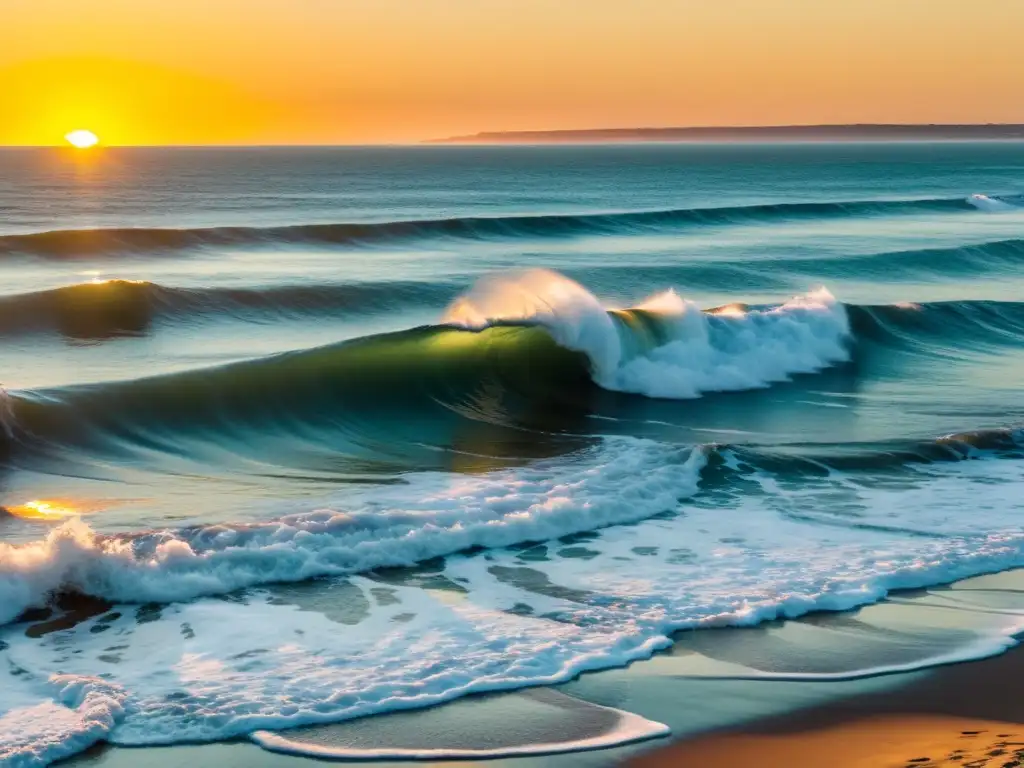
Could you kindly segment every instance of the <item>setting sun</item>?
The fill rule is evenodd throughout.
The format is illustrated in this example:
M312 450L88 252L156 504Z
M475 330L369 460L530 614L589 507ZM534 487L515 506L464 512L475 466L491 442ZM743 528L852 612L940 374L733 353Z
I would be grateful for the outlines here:
M93 132L86 130L76 130L66 134L65 139L72 145L77 148L82 149L88 148L96 145L99 141L98 136Z

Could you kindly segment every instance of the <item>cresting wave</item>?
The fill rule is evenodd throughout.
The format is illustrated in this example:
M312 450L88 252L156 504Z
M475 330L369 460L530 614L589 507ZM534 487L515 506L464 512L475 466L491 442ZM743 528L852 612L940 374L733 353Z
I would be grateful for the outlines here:
M942 302L920 305L868 306L843 305L822 289L775 306L753 307L738 304L705 311L669 290L630 310L610 310L583 287L556 273L541 270L487 279L452 304L440 324L207 369L134 380L11 394L7 400L6 449L17 459L45 446L121 455L133 446L173 450L180 439L214 440L246 454L277 441L313 440L335 452L357 443L430 444L433 429L440 430L436 446L449 446L465 421L530 429L579 431L573 415L589 413L602 392L621 392L670 399L693 399L709 393L758 389L844 363L875 346L940 356L957 343L979 350L1024 344L1024 304L1005 302ZM113 287L117 292L160 290L144 283ZM76 315L75 334L98 330Z
M825 288L790 300L781 306L761 309L724 308L708 314L670 290L654 296L633 309L608 311L585 287L549 270L533 270L518 274L485 278L450 307L443 320L474 331L509 322L543 326L560 346L587 354L594 382L607 389L672 399L699 397L702 392L752 389L787 379L794 374L812 372L849 359L849 327L844 309Z
M256 586L360 573L382 568L405 566L477 548L505 548L525 542L547 541L672 513L705 484L721 485L730 474L747 484L750 475L793 480L803 475L820 478L842 473L961 462L972 459L1024 458L1024 429L993 429L901 444L876 446L873 452L828 451L826 446L782 453L745 446L673 446L636 438L610 437L572 456L538 461L526 466L474 476L434 472L409 474L400 485L375 487L346 497L346 509L320 509L259 523L230 523L112 535L99 534L81 519L71 518L36 542L18 545L0 542L0 625L17 619L26 609L43 606L60 593L82 594L117 603L172 603ZM853 528L868 526L868 520L853 518L842 523ZM908 531L922 521L911 520Z
M119 602L175 602L267 583L302 581L320 576L352 574L383 567L405 566L476 547L504 547L524 541L541 540L643 519L670 509L695 491L706 456L704 450L664 446L646 441L619 439L572 462L541 462L521 470L460 477L439 473L421 473L408 477L413 487L373 488L346 511L322 510L286 517L265 524L223 525L122 536L102 536L78 520L68 522L37 543L19 546L0 542L0 625L15 619L31 606L42 605L57 591L68 590Z
M777 221L858 216L964 212L979 209L994 210L988 203L960 198L937 198L916 200L886 200L808 203L785 203L709 208L686 208L652 211L563 215L533 215L416 220L373 223L346 223L259 227L219 227L186 229L126 228L63 230L0 236L0 256L25 255L58 259L137 253L154 253L199 248L293 244L300 245L356 246L442 238L475 239L555 238L588 235L608 235L664 231L690 226L740 224ZM995 206L997 198L984 198Z
M316 434L337 450L343 436L395 433L387 441L422 443L409 433L409 416L430 420L448 430L455 418L518 425L559 423L565 412L583 410L597 388L658 398L689 399L708 393L760 388L849 360L852 343L846 309L823 289L773 307L704 311L669 290L631 310L608 310L582 286L554 272L539 270L487 279L450 306L442 324L229 365L144 379L14 394L11 399L14 437L9 446L17 455L44 444L91 451L123 450L125 444L158 446L186 435L249 443L257 432L265 445L272 438Z

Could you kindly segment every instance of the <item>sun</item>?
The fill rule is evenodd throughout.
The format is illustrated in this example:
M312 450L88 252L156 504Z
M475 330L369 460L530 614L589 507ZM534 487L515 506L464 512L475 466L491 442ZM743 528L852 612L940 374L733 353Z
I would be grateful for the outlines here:
M92 147L99 143L99 137L93 132L86 130L75 130L65 135L65 138L70 144L79 149L84 149Z

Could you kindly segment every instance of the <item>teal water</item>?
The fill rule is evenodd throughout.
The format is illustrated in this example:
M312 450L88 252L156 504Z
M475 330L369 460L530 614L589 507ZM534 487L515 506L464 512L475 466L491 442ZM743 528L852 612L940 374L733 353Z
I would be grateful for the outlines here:
M0 758L46 762L102 738L121 745L207 741L441 703L468 693L541 685L641 658L670 645L674 630L849 608L883 598L888 589L932 585L1024 564L1020 381L1024 364L1024 143L705 145L283 149L110 149L94 152L0 150L0 359L4 388L0 484L0 653L14 672L0 694ZM111 614L46 638L26 639L18 618L69 594L111 602ZM939 655L1004 647L1008 629Z

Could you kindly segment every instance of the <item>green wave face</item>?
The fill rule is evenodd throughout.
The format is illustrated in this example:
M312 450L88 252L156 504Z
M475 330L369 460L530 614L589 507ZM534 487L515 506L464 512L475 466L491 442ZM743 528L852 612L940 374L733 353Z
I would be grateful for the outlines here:
M330 469L340 462L365 462L422 468L481 467L571 451L596 430L703 443L720 428L776 431L788 424L806 430L810 410L817 439L842 430L850 412L838 406L823 412L812 405L823 390L840 396L903 365L908 348L916 358L941 361L952 343L994 348L1024 344L1024 305L988 302L951 302L916 306L848 306L837 310L850 320L849 354L773 379L773 354L758 356L761 344L777 338L778 314L738 304L709 310L685 322L649 307L608 312L623 370L638 361L645 376L723 375L722 385L691 394L643 397L607 384L593 359L556 343L557 329L519 321L494 324L479 330L434 325L214 368L126 381L14 394L11 399L13 431L5 446L8 457L32 458L97 454L148 463L156 456L201 457L210 446L275 466ZM144 320L155 289L151 284L119 282L93 294L88 286L73 286L60 292L58 306L74 312L79 336ZM730 379L751 360L769 372L752 385ZM801 318L799 307L782 325L787 351L802 350L786 328Z
M555 449L524 430L554 433L567 430L582 417L595 390L584 355L559 347L541 327L499 326L476 332L444 327L427 327L222 367L131 381L24 394L13 398L18 444L122 454L140 446L178 454L188 453L190 443L209 441L248 455L283 463L309 461L309 453L404 461L438 448L487 457L523 450L525 457Z

